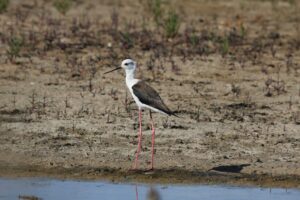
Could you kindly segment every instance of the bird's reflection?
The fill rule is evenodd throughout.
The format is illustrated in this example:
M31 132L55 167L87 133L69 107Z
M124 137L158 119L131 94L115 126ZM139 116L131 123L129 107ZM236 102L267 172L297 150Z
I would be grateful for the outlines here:
M150 200L161 200L159 193L155 188L151 187L150 188L147 194L147 199Z
M136 200L140 199L138 197L138 187L139 186L135 185L136 198Z
M147 193L147 200L161 200L159 193L155 188L151 187L150 187ZM135 185L136 200L140 199L139 198L138 189L138 185Z

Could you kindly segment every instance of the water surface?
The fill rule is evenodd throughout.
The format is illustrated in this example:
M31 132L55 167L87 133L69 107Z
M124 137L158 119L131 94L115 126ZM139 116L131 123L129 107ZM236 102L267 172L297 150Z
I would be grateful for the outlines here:
M11 200L15 199L19 199L19 196L34 196L46 200L56 200L60 199L65 200L81 200L85 199L92 200L107 200L133 200L138 199L140 200L147 199L146 197L151 188L154 188L159 194L162 200L186 199L190 200L249 200L300 200L300 190L296 189L270 188L246 187L238 187L219 185L159 185L129 184L120 183L120 184L97 181L58 180L54 179L38 178L31 178L9 179L0 178L0 200L5 199Z

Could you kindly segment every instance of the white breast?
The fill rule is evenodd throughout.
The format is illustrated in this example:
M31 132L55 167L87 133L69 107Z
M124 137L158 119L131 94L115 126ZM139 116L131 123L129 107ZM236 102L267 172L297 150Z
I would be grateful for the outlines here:
M126 79L126 84L132 96L139 108L140 109L144 108L143 107L143 105L135 95L134 95L132 87L141 80L137 79Z

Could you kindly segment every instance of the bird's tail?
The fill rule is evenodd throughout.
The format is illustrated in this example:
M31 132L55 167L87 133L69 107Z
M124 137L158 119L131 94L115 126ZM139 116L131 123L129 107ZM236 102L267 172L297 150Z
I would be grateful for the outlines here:
M171 111L167 114L170 116L174 116L178 118L183 118L179 116L176 114L179 113L175 111Z

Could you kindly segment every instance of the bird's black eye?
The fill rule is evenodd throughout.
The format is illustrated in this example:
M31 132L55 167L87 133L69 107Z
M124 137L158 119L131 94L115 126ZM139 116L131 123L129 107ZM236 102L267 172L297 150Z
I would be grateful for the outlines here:
M125 63L126 67L128 64L129 63Z

